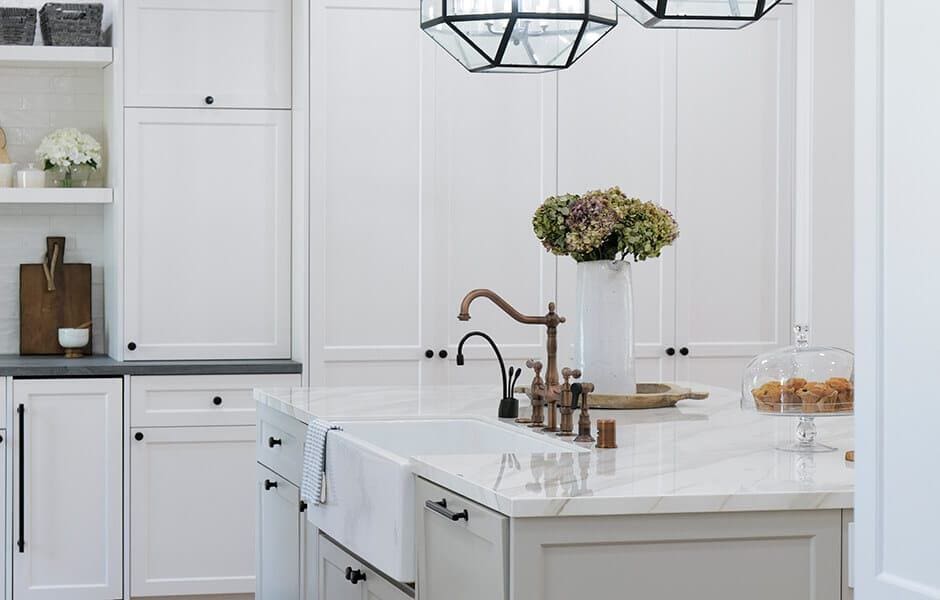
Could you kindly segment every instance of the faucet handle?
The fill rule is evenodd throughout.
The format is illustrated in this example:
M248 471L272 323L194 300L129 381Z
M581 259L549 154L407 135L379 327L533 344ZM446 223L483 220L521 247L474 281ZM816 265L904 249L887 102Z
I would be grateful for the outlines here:
M579 379L583 373L578 369L571 369L566 367L562 371L562 375L565 381L565 384L568 385L570 379Z
M536 374L540 374L541 370L543 367L542 362L534 359L528 359L526 362L526 367L535 370Z

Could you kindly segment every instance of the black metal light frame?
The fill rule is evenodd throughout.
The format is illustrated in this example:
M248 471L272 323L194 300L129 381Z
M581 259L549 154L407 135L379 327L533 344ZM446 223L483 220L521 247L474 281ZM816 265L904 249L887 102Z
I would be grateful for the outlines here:
M585 0L585 8L583 12L559 13L521 12L519 8L519 0L512 0L510 12L447 15L447 0L435 0L443 8L441 16L421 22L421 28L427 33L428 29L444 24L484 59L488 63L478 67L470 68L457 56L447 48L440 44L442 48L469 71L474 73L485 72L530 72L537 73L568 68L615 27L618 22L616 9L612 19L591 14L590 7L592 0ZM511 42L518 20L542 20L543 21L558 20L573 21L578 19L581 23L567 59L563 64L546 65L502 64L507 48ZM508 21L495 55L491 57L454 24L463 22L501 21ZM579 52L589 22L608 26L605 32L586 48ZM599 2L605 2L611 0L593 0ZM427 34L437 43L433 35Z
M757 0L753 15L731 15L725 16L703 15L673 15L667 14L668 5L675 0L614 0L618 7L635 19L639 21L632 11L624 6L639 7L648 13L653 18L642 24L648 28L658 28L681 27L673 24L680 21L686 21L695 23L694 28L706 29L713 28L727 29L744 27L758 20L783 0ZM718 22L730 24L730 27L721 27ZM655 9L649 5L656 3ZM710 28L709 22L714 23Z

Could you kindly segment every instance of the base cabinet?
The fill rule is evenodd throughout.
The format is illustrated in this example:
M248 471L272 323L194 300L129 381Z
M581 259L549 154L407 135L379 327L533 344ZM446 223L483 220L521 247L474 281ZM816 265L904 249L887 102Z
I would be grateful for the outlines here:
M256 484L258 503L257 583L256 600L300 600L301 578L300 574L301 558L300 540L302 517L299 493L299 488L266 467L258 465L256 471Z
M13 474L13 597L19 600L105 600L122 598L122 409L123 389L121 379L65 379L61 380L16 380L13 385L13 426L12 430Z
M428 482L419 479L417 490L418 600L444 600L465 599L562 600L611 597L629 590L630 597L663 600L687 600L691 598L722 598L726 600L790 600L794 599L839 600L842 596L842 510L766 512L509 519ZM446 500L448 510L458 513L467 509L467 518L453 521L427 508L425 502Z
M255 475L255 427L190 427L142 428L131 431L130 451L131 465L131 572L131 592L133 597L203 594L251 593L255 591L255 529L256 497L253 486Z

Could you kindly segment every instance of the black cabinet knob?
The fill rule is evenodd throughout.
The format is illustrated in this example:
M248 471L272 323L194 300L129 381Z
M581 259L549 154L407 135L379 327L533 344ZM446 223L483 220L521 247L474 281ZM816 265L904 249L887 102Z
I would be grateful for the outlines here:
M429 349L428 348L425 352L425 357L429 359L433 358L434 357L434 353L433 350Z
M269 437L268 442L268 444L269 448L273 448L276 446L281 446L283 441L279 438Z
M306 502L302 500L299 503L299 512L303 513L307 511L308 506Z
M217 396L212 399L212 403L216 406L221 406L223 403L223 399L219 396Z
M676 352L675 348L671 347L670 347L665 350L666 355L671 357L671 356L675 356Z
M688 356L690 352L689 348L685 347L682 347L679 351L679 353L683 356Z
M210 95L205 97L205 104L209 105L213 105L215 101L213 96Z
M137 346L135 342L132 341L127 344L127 347L129 351L133 351L136 350Z
M267 491L268 491L272 488L276 488L278 487L278 483L276 481L272 481L267 479L266 478L263 485L266 492Z
M134 437L136 441L141 441L144 439L144 435L142 432L139 432L135 433Z
M345 573L345 579L355 585L361 581L365 581L366 577L365 573L357 569L353 570L351 567L347 567Z
M448 351L443 349L439 351L438 356L442 359L446 359L448 356Z

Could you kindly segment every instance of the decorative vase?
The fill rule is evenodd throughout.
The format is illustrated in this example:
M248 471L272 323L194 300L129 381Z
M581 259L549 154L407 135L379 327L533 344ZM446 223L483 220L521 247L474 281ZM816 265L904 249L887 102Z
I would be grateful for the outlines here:
M52 179L54 187L67 188L82 188L87 187L89 179L93 169L90 165L86 164L74 165L67 167L56 167L52 169Z
M578 324L576 347L576 358L584 380L595 384L595 394L610 395L636 395L632 279L631 262L603 260L597 261L579 262L577 266L577 302Z

